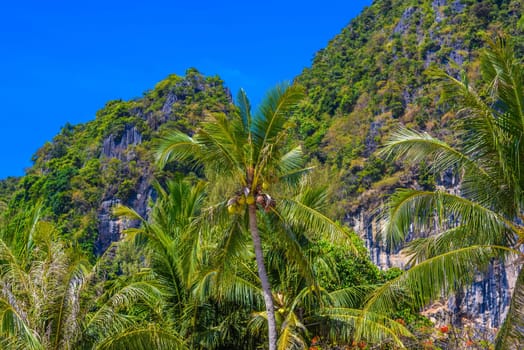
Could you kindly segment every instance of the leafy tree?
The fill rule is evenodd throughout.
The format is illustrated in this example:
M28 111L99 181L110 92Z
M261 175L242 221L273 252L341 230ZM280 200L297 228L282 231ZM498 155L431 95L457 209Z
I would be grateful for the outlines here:
M407 189L400 189L390 199L385 217L384 233L390 245L394 246L404 241L411 225L418 231L426 232L435 230L435 234L414 240L407 245L406 252L411 255L410 269L386 285L370 298L367 308L371 310L391 308L395 305L395 298L401 290L418 307L424 306L431 300L461 289L473 280L475 274L485 269L494 258L523 259L519 247L524 237L522 224L524 173L524 145L522 141L524 134L524 71L521 63L515 59L511 47L504 38L498 38L482 53L481 71L490 88L483 94L476 93L465 78L461 81L441 72L436 72L437 77L444 78L444 91L459 103L456 126L459 137L456 148L423 132L402 128L396 132L386 144L382 154L417 162L428 158L435 173L452 169L461 176L460 194L456 194L441 190L430 191ZM497 340L497 349L516 349L522 347L523 307L523 273L521 269L518 277L510 310Z
M296 223L277 235L266 236L265 249L276 308L276 319L280 334L278 342L278 349L302 349L312 347L332 348L336 344L352 344L355 340L355 328L363 316L361 308L367 295L376 288L381 276L377 267L363 257L367 252L357 236L349 233L343 239L331 240L323 239L300 223ZM375 344L402 346L401 336L412 336L405 327L387 315L370 315L365 321L366 341ZM296 200L320 211L327 203L324 188L317 188L310 182L306 182L296 195L301 197ZM253 333L258 334L265 321L265 312L257 312L249 326ZM265 226L275 224L270 220L265 220L261 226L261 231L269 231ZM378 327L377 317L387 326ZM285 240L280 237L295 233ZM362 255L354 255L355 247Z
M155 185L158 196L149 220L144 219L131 209L122 207L116 209L116 214L143 221L141 229L127 229L125 236L139 243L145 240L149 263L158 280L169 291L165 312L177 332L191 349L255 349L262 338L266 327L267 313L259 310L263 307L262 293L257 285L256 266L252 261L252 252L248 249L249 237L244 232L233 229L239 222L232 226L222 219L211 225L205 203L206 189L202 182L178 179L163 186ZM352 343L355 323L366 292L373 290L380 277L378 270L370 261L350 253L355 244L364 257L365 250L356 236L346 237L335 242L317 238L323 234L312 231L299 222L286 226L284 232L279 224L280 218L274 215L264 215L258 226L265 243L263 247L267 262L269 279L273 288L273 297L276 307L276 321L279 331L278 349L304 348L309 344ZM295 200L319 211L327 205L327 198L323 188L316 188L304 180L296 193ZM381 330L382 338L376 335L368 339L373 341L387 341L396 340L399 344L398 334L410 335L402 325L389 319L388 329ZM242 220L241 215L231 218L226 215L227 221Z

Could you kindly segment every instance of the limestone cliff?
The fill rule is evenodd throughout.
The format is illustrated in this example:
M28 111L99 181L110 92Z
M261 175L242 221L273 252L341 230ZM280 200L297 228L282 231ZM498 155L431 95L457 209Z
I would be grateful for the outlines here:
M151 151L153 139L169 128L177 128L189 132L202 120L212 113L229 113L232 107L230 92L218 77L204 77L194 69L189 69L184 78L173 75L158 83L154 89L145 93L143 97L128 101L111 101L97 113L96 119L84 124L66 125L54 139L42 147L34 156L34 165L22 179L10 202L13 211L41 200L47 216L58 223L64 235L72 235L86 251L98 255L105 251L110 244L118 240L124 223L112 216L112 207L117 204L128 205L146 218L152 193L151 184L154 178L162 182L164 173L155 167ZM189 173L190 169L179 168L170 170Z
M516 44L517 52L522 53L524 35L518 21L522 22L522 3L518 1L421 0L415 1L377 0L334 38L325 49L320 50L315 57L312 67L307 69L296 79L308 88L308 99L303 105L302 113L296 117L297 132L312 155L339 173L340 184L334 191L337 195L335 205L342 218L366 241L372 260L383 269L392 266L405 267L405 258L396 252L388 252L378 240L377 210L391 192L398 187L428 187L441 186L457 192L457 179L447 173L436 179L424 172L425 164L411 164L407 167L389 162L377 156L375 152L387 135L400 124L432 134L453 143L453 134L449 128L454 117L450 104L441 102L439 85L425 73L432 67L441 68L456 76L462 69L472 82L481 84L478 67L478 54L486 38L500 32L510 35ZM462 295L442 304L444 309L436 308L442 321L444 313L457 315L452 321L456 324L473 322L478 331L491 331L491 337L505 315L516 274L515 265L505 267L494 263L486 278L481 278ZM413 236L428 233L412 232Z

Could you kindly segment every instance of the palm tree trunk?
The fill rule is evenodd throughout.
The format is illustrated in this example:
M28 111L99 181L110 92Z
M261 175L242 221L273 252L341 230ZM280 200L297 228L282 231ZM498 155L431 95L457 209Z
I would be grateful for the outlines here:
M252 236L258 270L259 277L261 281L267 314L268 326L269 350L276 350L277 342L277 331L274 311L274 307L270 285L264 262L263 254L259 232L257 223L256 210L256 204L248 205L250 231Z

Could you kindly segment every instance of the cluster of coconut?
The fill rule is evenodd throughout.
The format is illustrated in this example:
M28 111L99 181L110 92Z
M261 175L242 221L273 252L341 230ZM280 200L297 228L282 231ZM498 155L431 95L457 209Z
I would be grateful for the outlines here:
M256 202L258 208L264 210L268 212L276 206L276 202L269 194L262 192L262 189L268 186L262 186L262 188L258 189L254 193L250 193L249 188L244 188L244 190L236 195L236 196L228 200L227 207L228 207L228 211L231 215L243 213L245 206L254 204Z

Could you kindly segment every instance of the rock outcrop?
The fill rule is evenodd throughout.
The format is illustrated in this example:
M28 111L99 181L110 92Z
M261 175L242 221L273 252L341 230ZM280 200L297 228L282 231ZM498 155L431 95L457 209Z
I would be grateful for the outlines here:
M140 153L137 148L144 140L138 126L141 119L148 125L147 132L157 134L162 127L169 123L183 122L182 128L189 132L191 127L195 127L197 122L203 119L208 112L228 112L232 100L229 92L219 80L210 83L209 78L202 77L196 70L190 69L188 75L183 79L177 77L175 82L170 86L156 92L155 100L151 101L161 107L156 110L142 106L130 108L129 113L133 122L125 124L122 132L110 134L102 140L100 156L101 160L109 164L113 158L121 161L122 167L126 170L132 162L137 169L123 172L127 178L120 178L116 185L107 187L97 212L97 218L98 234L95 246L95 253L100 254L107 249L112 242L118 241L121 231L127 228L139 226L139 222L125 221L115 217L110 213L115 205L123 204L130 207L146 219L150 209L149 204L153 193L152 184L155 166L149 153L147 157ZM188 104L200 99L202 104L210 102L204 101L209 93L210 97L216 89L222 89L222 99L217 101L221 103L214 106L210 104L207 111L205 107L199 106L198 115L193 116L194 120L190 125L186 123L192 111L186 108ZM132 182L132 190L126 191L128 198L118 198L119 188L114 188L123 185L127 179Z

